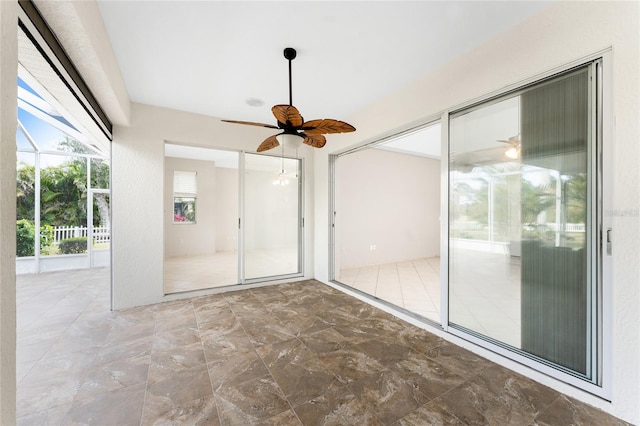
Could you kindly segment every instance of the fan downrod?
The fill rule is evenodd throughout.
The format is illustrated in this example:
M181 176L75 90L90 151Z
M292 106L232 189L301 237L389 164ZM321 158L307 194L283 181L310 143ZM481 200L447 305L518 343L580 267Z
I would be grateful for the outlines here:
M293 106L292 99L292 60L296 58L297 54L296 50L294 48L288 47L284 49L284 57L288 60L289 78L289 105Z

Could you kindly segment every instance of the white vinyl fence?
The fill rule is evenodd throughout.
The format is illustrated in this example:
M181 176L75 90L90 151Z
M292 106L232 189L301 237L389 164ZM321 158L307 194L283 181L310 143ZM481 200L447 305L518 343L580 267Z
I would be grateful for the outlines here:
M86 238L88 234L88 227L54 227L54 243L58 243L63 240L70 238L77 238L82 237ZM110 242L110 227L93 227L94 243L106 243Z

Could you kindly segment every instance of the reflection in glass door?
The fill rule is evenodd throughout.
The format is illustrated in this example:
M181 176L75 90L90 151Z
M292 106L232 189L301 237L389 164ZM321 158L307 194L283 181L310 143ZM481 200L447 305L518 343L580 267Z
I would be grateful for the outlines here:
M244 214L243 225L244 280L252 280L267 277L302 273L299 251L302 232L301 207L301 160L245 153L244 157L243 208Z
M595 93L592 76L594 64L529 87L517 93L452 114L450 121L449 226L449 326L535 358L588 380L597 382L597 286L598 250L596 240L598 195L596 190Z

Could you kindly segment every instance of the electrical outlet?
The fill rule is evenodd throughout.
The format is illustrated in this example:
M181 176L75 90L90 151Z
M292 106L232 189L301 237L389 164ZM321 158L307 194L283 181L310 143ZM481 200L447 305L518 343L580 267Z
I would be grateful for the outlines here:
M376 249L376 245L370 245L370 251L375 251Z

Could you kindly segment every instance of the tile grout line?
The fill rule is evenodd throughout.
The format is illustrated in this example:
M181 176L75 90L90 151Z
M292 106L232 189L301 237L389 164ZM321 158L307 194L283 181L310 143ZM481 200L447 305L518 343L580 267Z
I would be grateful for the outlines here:
M154 310L152 311L154 324L154 329L151 342L151 346L149 355L149 359L147 367L147 371L144 391L144 395L142 407L140 415L140 421L139 425L141 426L144 419L145 409L147 403L147 399L149 384L150 369L151 367L154 345L156 337L156 330L157 326L156 315L156 311Z
M300 422L302 424L290 401L288 397L282 389L280 385L273 374L271 370L262 357L258 351L255 345L246 331L246 330L240 321L238 320L245 334L251 343L257 356L265 367L269 374L272 379L284 397L287 403L290 408L289 408ZM273 315L272 311L259 299L256 297L250 289L249 291L253 296L267 311ZM268 419L272 418L284 412L284 411L269 417ZM274 315L279 322L281 320ZM296 336L294 338L299 341Z
M202 338L201 328L200 330L201 323L196 312L195 304L191 303L195 318L196 322L197 329L199 342L203 352L203 356L205 361L205 367L207 371L207 375L209 378L209 385L211 389L211 393L219 424L222 424L217 404L217 401L211 378L211 374L208 366L209 362L207 357L206 352ZM229 308L231 311L231 309L226 298L222 297L225 302ZM235 313L234 316L235 319Z

